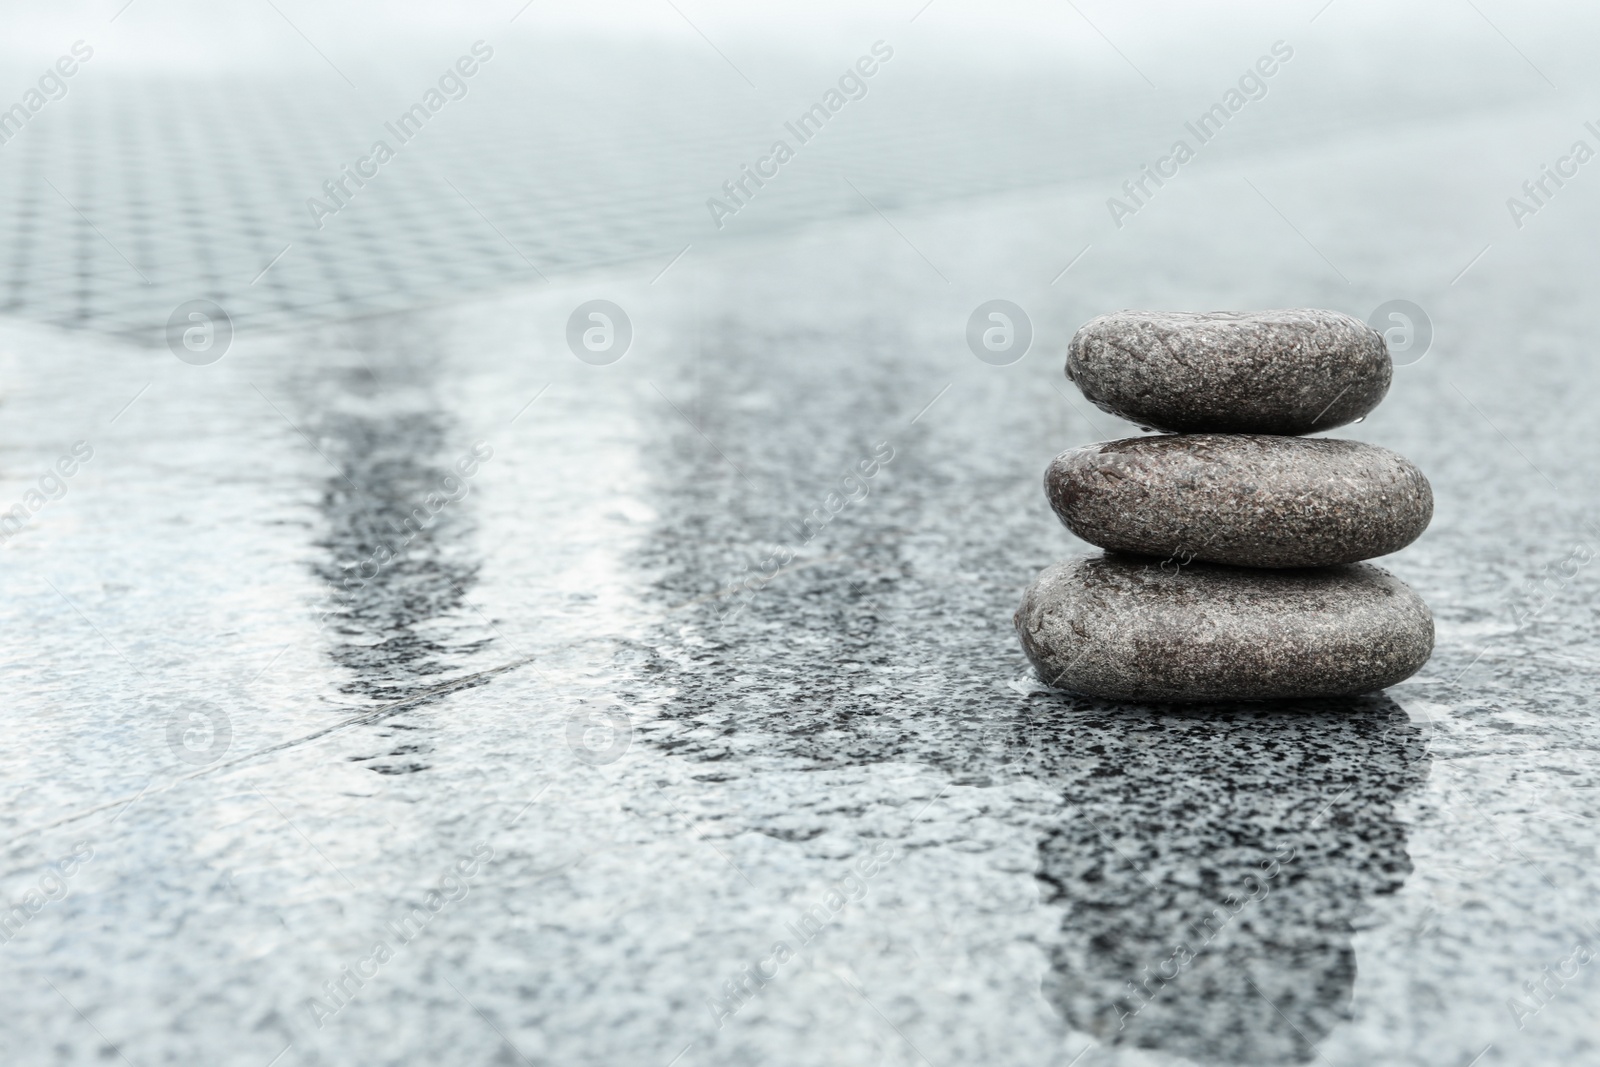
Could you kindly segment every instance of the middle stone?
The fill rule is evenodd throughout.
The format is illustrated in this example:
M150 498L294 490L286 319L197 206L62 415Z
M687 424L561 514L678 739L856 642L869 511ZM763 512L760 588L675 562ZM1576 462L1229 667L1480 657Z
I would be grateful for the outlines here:
M1245 566L1283 568L1351 563L1395 552L1421 535L1431 519L1433 502L1430 483L1416 466L1393 451L1357 441L1250 434L1180 434L1102 442L1067 451L1056 458L1046 472L1045 487L1054 510L1071 531L1084 540L1109 550Z

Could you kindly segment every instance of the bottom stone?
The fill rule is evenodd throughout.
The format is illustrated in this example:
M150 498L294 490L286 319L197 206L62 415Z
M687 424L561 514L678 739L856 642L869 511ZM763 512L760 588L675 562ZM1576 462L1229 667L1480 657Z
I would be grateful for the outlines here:
M1109 554L1057 563L1045 569L1027 591L1014 620L1023 648L1043 682L1055 687L1102 699L1165 702L1343 696L1379 690L1411 676L1430 658L1434 637L1432 615L1421 599L1399 579L1369 564L1271 571L1202 563L1183 565L1142 557Z

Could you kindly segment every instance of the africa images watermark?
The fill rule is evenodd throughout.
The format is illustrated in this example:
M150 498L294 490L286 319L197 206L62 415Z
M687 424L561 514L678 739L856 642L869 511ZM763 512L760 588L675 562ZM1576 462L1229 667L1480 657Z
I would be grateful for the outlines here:
M389 919L367 955L340 970L337 976L322 982L323 997L307 997L305 1005L318 1029L350 1004L366 983L376 978L382 967L392 961L402 948L416 938L446 906L464 899L470 891L472 879L480 873L483 865L494 860L496 850L486 842L479 842L467 857L460 860L440 879L438 887L428 890L421 904L413 905L397 919Z
M166 718L165 737L169 751L183 761L196 766L206 766L221 758L230 750L232 738L231 716L219 706L208 701L186 697L171 704Z
M1519 1030L1524 1029L1528 1019L1537 1015L1558 995L1568 982L1576 978L1583 967L1600 955L1595 947L1593 939L1600 934L1600 926L1585 922L1583 935L1575 944L1571 953L1554 965L1544 965L1537 981L1524 980L1525 998L1507 997L1507 1006Z
M37 480L37 487L27 489L21 500L0 514L0 544L7 543L27 526L33 516L51 502L62 498L68 493L68 480L79 472L80 464L85 464L94 456L94 449L88 442L80 440L71 445L70 453L61 455L51 469L47 469Z
M487 63L494 53L492 46L479 39L470 46L471 55L460 56L422 95L420 102L414 103L393 121L384 124L399 146L404 146L419 133L431 117L441 111L448 102L464 99L469 91L467 80L477 73L481 63ZM324 227L324 217L336 214L348 205L369 180L378 176L380 167L395 158L397 150L381 139L374 142L367 155L359 158L352 164L342 165L339 175L324 182L322 187L327 202L313 197L306 201L312 220L320 230Z
M77 872L79 868L94 857L94 849L87 840L74 843L72 852L47 865L46 873L8 910L0 911L0 943L9 943L47 904L65 899L68 889L68 882Z
M800 145L806 144L820 132L832 116L840 112L848 101L864 99L868 92L867 80L878 72L880 63L887 63L894 55L893 48L880 39L871 46L871 55L863 55L838 78L837 87L830 87L819 102L813 104L794 121L786 121L784 125ZM780 139L773 142L767 153L752 165L742 163L738 177L723 183L722 189L726 199L711 197L706 203L713 222L719 230L724 227L724 218L735 215L754 198L756 192L779 174L781 168L795 157L795 149L784 140Z
M32 117L43 109L47 103L64 98L68 92L67 79L76 74L81 64L86 63L94 55L94 49L82 39L71 44L70 55L60 55L52 68L48 68L37 80L37 87L28 89L17 103L0 111L0 144L7 143L18 134Z
M1257 883L1247 897L1231 894L1224 900L1225 907L1216 907L1198 923L1190 925L1195 940L1178 943L1168 957L1156 965L1154 975L1148 963L1143 969L1144 978L1136 984L1131 978L1126 982L1128 995L1117 998L1110 1006L1118 1017L1118 1030L1124 1029L1128 1020L1138 1015L1144 1007L1155 1000L1166 986L1177 979L1246 905L1264 900L1270 892L1267 882L1279 876L1282 863L1293 862L1296 854L1292 847L1279 845L1273 849L1278 858L1260 862L1263 877L1257 878L1252 872L1245 879ZM1151 982L1160 983L1152 989Z
M470 480L480 471L480 464L493 456L494 451L490 442L479 440L454 464L454 473L445 474L440 480L437 489L431 492L397 525L390 519L389 524L399 536L390 543L378 543L364 560L346 565L346 572L342 580L342 593L348 606L349 597L377 578L389 564L402 557L409 545L448 507L464 499L470 493ZM331 608L320 616L325 619L336 610Z
M732 586L730 591L744 595L719 615L719 623L725 623L738 614L753 601L756 593L776 577L781 570L795 559L799 551L816 538L835 516L844 511L849 505L863 501L870 495L869 481L895 458L895 449L886 439L874 445L870 455L862 459L839 479L838 488L829 491L818 506L813 508L801 522L790 522L794 532L799 538L800 549L784 543L756 565L757 573L748 576ZM751 568L747 562L742 569L748 572Z
M1538 575L1522 582L1510 595L1510 606L1514 624L1519 630L1533 620L1573 582L1582 568L1595 557L1595 546L1586 539L1574 543L1563 559L1545 564ZM1585 522L1584 527L1592 534L1600 534L1592 523Z
M1539 175L1522 183L1523 199L1516 196L1508 197L1506 203L1513 224L1520 230L1525 226L1524 219L1537 214L1567 182L1578 175L1580 167L1596 157L1596 150L1585 140L1580 138L1571 145L1567 154L1556 159L1554 165L1541 164ZM1585 121L1584 128L1600 142L1600 127L1593 121Z
M724 982L721 997L706 997L706 1004L718 1030L780 974L780 968L811 942L842 913L849 903L865 898L869 881L880 873L895 857L895 847L887 842L880 842L868 853L857 859L853 869L832 884L819 902L804 910L796 920L785 925L793 941L777 940L767 955Z
M1125 218L1135 214L1152 200L1155 192L1148 185L1153 182L1157 190L1179 173L1180 167L1193 159L1199 148L1216 137L1231 117L1241 111L1247 103L1263 99L1268 93L1268 80L1295 55L1293 48L1282 39L1271 44L1270 54L1259 57L1253 67L1239 77L1236 88L1227 89L1220 101L1202 113L1195 121L1183 124L1197 142L1192 146L1187 138L1179 138L1172 146L1169 154L1159 158L1152 164L1142 164L1138 176L1123 183L1122 188L1126 200L1114 196L1106 200L1111 220L1118 229L1122 228Z

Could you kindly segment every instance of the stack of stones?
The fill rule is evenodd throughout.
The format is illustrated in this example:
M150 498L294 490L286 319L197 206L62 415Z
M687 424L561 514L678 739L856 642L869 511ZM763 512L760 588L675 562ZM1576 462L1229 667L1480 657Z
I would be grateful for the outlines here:
M1026 654L1046 684L1103 699L1166 702L1342 696L1378 690L1414 674L1432 654L1433 624L1429 609L1409 587L1385 571L1360 561L1394 552L1420 536L1432 517L1432 489L1419 469L1397 453L1357 441L1299 436L1360 420L1383 399L1393 370L1383 337L1358 319L1330 311L1299 309L1248 314L1124 312L1094 319L1077 332L1068 349L1067 375L1098 408L1164 434L1088 445L1057 456L1045 475L1047 495L1065 526L1106 554L1051 565L1029 587L1015 621Z

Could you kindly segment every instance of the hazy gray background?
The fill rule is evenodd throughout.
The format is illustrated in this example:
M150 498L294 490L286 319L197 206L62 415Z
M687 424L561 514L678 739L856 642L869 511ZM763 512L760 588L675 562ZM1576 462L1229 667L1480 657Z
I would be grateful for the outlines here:
M435 302L453 295L626 260L663 267L675 254L839 216L1064 183L1108 196L1160 155L1278 39L1296 56L1178 179L1311 145L1359 144L1379 131L1413 131L1418 141L1393 159L1397 186L1446 183L1475 204L1450 234L1427 235L1463 264L1506 226L1504 199L1579 127L1593 75L1586 48L1598 16L1575 9L1444 2L1403 8L1341 0L1328 5L1054 4L803 5L667 4L186 4L137 0L129 6L68 4L12 12L5 42L8 104L77 39L95 48L94 59L4 149L0 308L17 315L151 340L176 304L202 296L219 302L243 329ZM895 59L750 207L717 229L705 202L760 153L878 39L895 49ZM339 214L315 225L305 202L361 154L474 40L496 48L496 58ZM1532 136L1528 158L1486 141L1441 159L1421 138L1487 114L1509 114ZM1336 185L1310 197L1262 192L1300 228L1315 230L1327 198L1348 195ZM1070 225L1078 248L1113 233L1104 205L1091 203ZM1183 210L1169 189L1153 211Z

